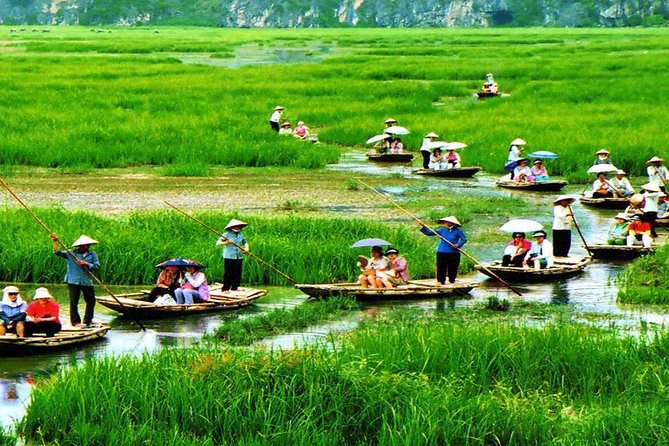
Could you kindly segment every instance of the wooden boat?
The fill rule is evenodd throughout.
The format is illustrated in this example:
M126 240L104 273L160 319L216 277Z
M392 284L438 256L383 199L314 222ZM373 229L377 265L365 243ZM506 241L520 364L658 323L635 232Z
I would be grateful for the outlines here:
M413 160L414 156L412 153L369 153L365 156L367 156L368 160L376 162L402 162L407 163Z
M533 282L544 281L561 278L579 273L592 261L590 257L555 257L554 267L538 270L521 268L517 267L501 266L501 262L497 261L484 266L502 279L521 282ZM487 275L493 277L490 273L480 265L476 265L476 269L482 273Z
M654 252L655 248L654 247L648 248L638 245L632 246L600 244L587 245L593 258L598 259L612 259L627 260L636 258L640 256L646 255Z
M105 336L110 329L109 325L103 324L89 328L78 328L64 329L57 333L52 337L47 337L43 334L36 334L31 337L18 337L12 334L0 336L0 357L6 356L29 355L55 351L68 348L98 340Z
M579 200L582 204L588 206L605 209L625 209L629 204L629 200L625 198L597 198L589 197L582 195Z
M233 310L248 306L261 297L268 293L264 290L239 287L236 291L223 292L220 285L213 285L210 291L210 301L188 305L183 304L159 305L149 301L149 291L116 295L118 301L110 296L97 296L97 300L101 305L121 313L125 316L141 319L159 319L184 316L188 315Z
M472 166L470 167L464 167L449 169L442 169L438 170L434 169L420 169L412 170L413 174L446 178L463 178L470 177L483 169L477 166Z
M478 91L476 94L479 100L480 99L484 99L501 96L501 92L496 92L496 93L488 91Z
M669 218L659 218L661 219L656 219L656 226L659 227L669 227Z
M568 181L558 180L554 180L534 182L517 182L512 180L500 179L495 182L496 186L505 188L528 191L558 191L568 184Z
M391 289L381 288L363 288L357 283L313 284L296 284L295 287L312 298L326 298L336 296L350 295L360 300L422 299L427 298L442 298L467 294L474 288L479 286L478 282L457 281L453 284L437 285L436 280L412 280L406 284Z

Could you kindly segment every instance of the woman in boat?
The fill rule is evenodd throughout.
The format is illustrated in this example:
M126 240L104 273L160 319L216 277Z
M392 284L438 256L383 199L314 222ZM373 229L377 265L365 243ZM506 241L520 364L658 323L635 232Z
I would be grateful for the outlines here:
M385 133L387 129L396 125L398 121L396 119L392 118L389 118L384 121L384 130L383 128L384 133Z
M642 213L640 217L641 221L648 222L651 227L651 233L652 237L657 237L656 228L656 221L659 210L659 200L661 192L659 187L653 183L648 183L641 186L641 191L644 198L644 205L641 209Z
M669 218L669 195L668 195L664 193L660 193L659 198L660 199L658 207L658 213L657 218L660 219L664 219Z
M455 148L447 148L447 153L443 159L443 164L447 170L455 168L461 168L461 159L459 154L455 152Z
M593 182L592 187L592 198L614 198L614 193L613 189L606 179L606 172L598 172L597 175L597 179Z
M629 197L629 206L625 209L624 213L631 217L633 215L639 215L643 213L642 209L645 205L645 200L642 194L637 193Z
M653 241L651 234L651 227L650 223L642 221L639 215L635 215L631 217L631 222L628 229L628 235L626 241L627 246L631 247L637 245L642 245L646 248L650 248Z
M377 273L388 268L389 262L387 258L383 256L383 250L378 246L372 246L370 252L370 258L358 279L362 288L367 288L369 287L376 288L380 287L381 281L376 282L379 278Z
M441 170L444 166L445 165L443 156L442 151L440 148L435 148L432 157L431 155L429 166L428 164L429 169L437 170Z
M431 150L430 145L439 135L433 132L429 132L424 138L421 143L420 150L423 160L423 169L429 169L429 165L431 156Z
M70 324L75 327L81 325L82 321L79 314L78 307L79 299L82 293L85 303L85 309L83 323L87 328L92 327L94 312L94 307L96 302L93 282L90 273L99 270L100 264L97 254L90 250L91 246L99 242L85 235L81 235L72 245L75 250L60 250L59 240L54 233L50 234L53 244L53 249L55 255L65 259L67 262L67 270L65 278L68 287L70 316Z
M52 337L62 329L61 323L59 317L59 305L54 301L52 296L47 288L42 287L35 290L34 301L26 307L26 321L24 325L24 333L26 337L30 337L37 333L43 333L48 337Z
M523 262L523 268L532 268L538 270L552 267L554 263L553 250L553 246L546 238L546 232L542 230L533 233L534 242L532 242L530 250L527 253Z
M521 232L514 232L512 235L512 239L507 245L505 249L502 261L502 266L509 266L522 267L525 255L531 247L531 242L526 239L525 233Z
M487 76L487 81L483 84L482 91L495 94L498 93L498 86L494 79L493 73L489 73L485 76Z
M399 251L395 248L390 247L386 250L385 255L389 262L388 268L385 270L377 271L377 287L393 288L400 285L405 285L409 279L409 274L407 262L403 257L399 256Z
M403 153L403 143L401 142L401 138L397 137L395 137L392 141L390 145L390 153Z
M593 165L607 164L612 164L609 151L605 149L601 149L595 153L596 157L593 163Z
M572 211L570 205L576 199L562 194L553 201L554 207L553 237L554 249L554 255L560 257L568 257L571 245L571 225L574 220Z
M619 169L616 173L615 177L608 181L612 187L614 191L614 196L618 198L627 198L633 195L635 191L626 175L626 171Z
M27 304L21 299L19 288L15 286L8 286L3 289L3 297L0 306L0 336L10 333L15 333L20 337L24 337L24 324L26 317Z
M669 172L664 164L665 160L660 158L654 155L650 160L645 163L649 166L647 168L647 172L649 180L649 183L655 184L660 190L666 193L666 184L669 180Z
M514 169L513 174L513 181L518 182L534 182L534 177L532 174L531 170L528 165L529 160L525 158L521 158L517 160L518 166Z
M157 280L156 285L150 292L149 297L149 301L155 301L159 296L170 295L173 299L175 296L174 291L178 288L179 284L178 282L179 276L179 268L175 266L167 266L160 273Z
M628 215L624 213L620 213L615 216L615 220L609 232L609 237L607 240L607 245L618 245L622 246L626 244L630 223L630 219Z
M293 133L291 127L291 123L287 121L281 125L281 127L278 132L279 135L290 135Z
M531 169L531 173L534 178L534 181L550 181L550 178L548 174L547 170L543 164L541 159L537 159L533 162L533 166Z
M517 137L515 140L511 142L508 152L507 162L503 168L511 173L511 179L515 178L514 177L514 170L518 165L519 160L523 158L522 153L524 150L525 141Z
M437 281L440 285L444 285L448 276L449 283L454 283L456 279L460 260L460 253L459 249L467 242L464 232L460 229L461 225L455 216L449 216L438 220L444 226L436 230L428 229L423 221L419 222L422 233L428 236L436 236L441 239L436 251L436 271Z
M309 129L305 124L303 121L298 121L297 125L294 129L293 131L293 135L294 137L302 140L306 140L309 136Z
M199 302L205 302L209 300L209 290L205 274L200 270L192 266L188 266L182 280L182 285L174 291L175 299L178 304L191 304Z
M222 254L224 262L224 281L222 291L237 290L241 283L243 255L249 252L249 245L242 232L242 228L249 224L236 219L232 219L225 228L225 233L216 241L216 246L224 246Z
M269 120L270 125L272 129L273 130L278 133L280 129L280 126L281 116L284 110L284 107L280 106L276 106Z

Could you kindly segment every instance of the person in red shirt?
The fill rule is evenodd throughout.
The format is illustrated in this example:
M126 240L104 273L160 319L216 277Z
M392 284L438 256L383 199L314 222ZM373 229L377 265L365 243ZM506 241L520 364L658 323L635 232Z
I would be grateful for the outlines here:
M653 242L653 239L651 235L651 224L641 220L639 215L635 215L631 217L631 223L628 229L628 235L626 241L626 246L632 246L641 244L646 248L650 248Z
M59 318L59 305L53 299L48 289L42 287L35 290L34 301L26 308L26 321L24 326L25 336L29 337L36 333L44 333L48 337L52 337L61 330L62 327Z

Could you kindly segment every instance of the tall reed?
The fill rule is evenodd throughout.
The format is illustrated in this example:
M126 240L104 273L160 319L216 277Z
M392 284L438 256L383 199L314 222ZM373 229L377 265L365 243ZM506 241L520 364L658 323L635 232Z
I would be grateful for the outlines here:
M669 247L665 246L660 246L653 255L645 256L637 259L627 267L619 277L618 281L620 286L617 298L619 302L628 303L663 304L669 303L669 280L666 273L669 262Z

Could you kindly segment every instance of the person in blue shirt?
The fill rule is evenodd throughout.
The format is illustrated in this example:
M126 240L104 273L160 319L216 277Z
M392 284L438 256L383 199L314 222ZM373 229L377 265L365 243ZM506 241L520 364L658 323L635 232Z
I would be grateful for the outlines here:
M445 226L435 230L428 229L423 222L420 222L422 233L428 236L438 236L441 240L437 248L436 255L437 273L437 282L441 285L445 284L446 276L450 284L455 282L460 261L460 249L467 241L465 234L460 228L461 224L454 216L450 216L437 220Z
M15 333L20 337L24 337L24 323L26 319L26 314L27 304L21 299L19 288L15 286L8 286L3 289L3 296L0 305L0 336L10 333Z
M97 254L89 249L91 246L99 242L85 235L81 235L72 245L73 249L68 251L60 249L59 240L55 233L49 234L53 242L53 246L54 254L67 260L67 270L64 280L68 287L70 306L70 322L73 327L79 327L82 322L78 311L79 297L83 294L85 305L85 309L83 323L86 328L92 327L94 312L94 308L96 300L93 282L89 273L99 270L100 266L99 260Z
M249 245L242 232L242 228L249 224L236 219L232 219L225 228L225 233L216 241L216 246L224 246L222 254L224 262L224 277L222 291L237 290L241 282L243 255L249 252Z

